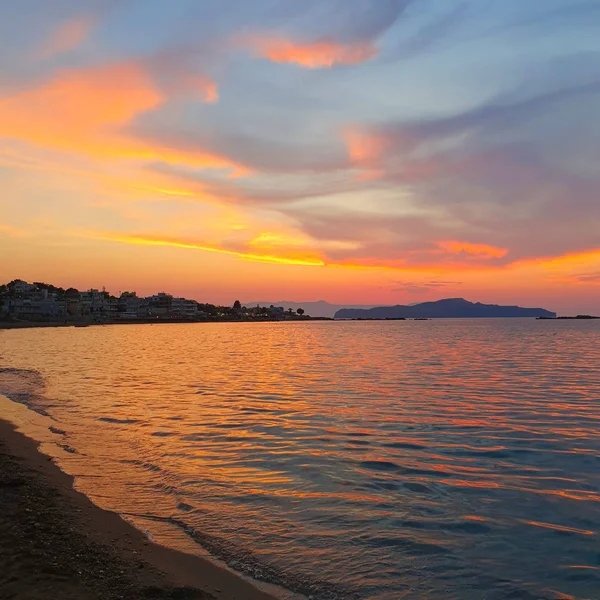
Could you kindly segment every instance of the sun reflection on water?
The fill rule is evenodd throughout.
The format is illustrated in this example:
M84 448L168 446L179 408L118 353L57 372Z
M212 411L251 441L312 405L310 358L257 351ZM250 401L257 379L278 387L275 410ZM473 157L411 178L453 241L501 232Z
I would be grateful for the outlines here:
M100 505L148 522L164 522L194 534L194 539L238 568L260 565L264 576L321 598L484 598L593 598L600 589L597 538L600 528L600 328L597 323L503 320L456 321L362 323L146 325L0 332L0 393L14 392L16 383L1 368L30 369L30 390L12 396L47 412L56 422L58 440L76 451L59 456L64 469L77 475L76 484ZM180 546L181 530L169 542Z

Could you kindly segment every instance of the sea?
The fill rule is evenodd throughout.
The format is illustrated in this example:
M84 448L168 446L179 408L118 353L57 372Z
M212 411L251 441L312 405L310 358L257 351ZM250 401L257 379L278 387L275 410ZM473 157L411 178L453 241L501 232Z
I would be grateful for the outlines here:
M75 476L75 486L102 507L118 512L161 544L214 558L242 574L314 600L483 599L487 600L600 599L600 321L538 321L529 318L415 321L231 323L116 325L0 331L0 417L19 415L20 425L42 441L42 450L54 457L62 469Z

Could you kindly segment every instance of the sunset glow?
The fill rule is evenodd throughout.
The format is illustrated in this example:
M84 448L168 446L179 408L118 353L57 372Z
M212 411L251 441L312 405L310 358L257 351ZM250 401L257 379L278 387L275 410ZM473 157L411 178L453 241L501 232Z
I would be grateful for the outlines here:
M47 280L66 286L120 288L130 272L140 294L167 287L200 300L229 303L238 298L319 300L351 304L398 304L460 296L475 301L542 306L563 313L600 313L600 180L594 157L599 129L597 57L600 47L585 9L559 0L550 4L507 1L482 14L468 2L464 7L426 2L349 3L342 16L335 2L282 3L278 11L269 2L177 3L177 10L87 1L65 3L69 10L56 11L38 0L14 8L2 29L0 72L1 279Z

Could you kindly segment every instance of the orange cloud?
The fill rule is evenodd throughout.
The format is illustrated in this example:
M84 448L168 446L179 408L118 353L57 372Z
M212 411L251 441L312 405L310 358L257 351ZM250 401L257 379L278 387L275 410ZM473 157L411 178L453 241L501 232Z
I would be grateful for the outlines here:
M218 101L219 97L217 85L214 81L203 79L196 82L196 87L204 97L204 101L208 103L214 103Z
M380 162L389 146L389 141L383 136L356 128L348 128L343 132L343 136L346 146L348 156L352 163L358 166L372 168L377 166Z
M330 68L336 64L350 65L362 63L372 59L377 55L377 50L371 43L365 42L350 44L342 44L329 40L324 40L302 43L283 38L255 38L252 43L259 55L276 63L294 63L306 68Z
M427 180L447 171L449 167L447 163L433 156L418 155L417 151L421 143L418 138L413 135L408 131L404 131L394 128L387 130L355 125L344 127L341 133L351 166L361 170L357 177L360 180L366 180L383 178L387 173L408 184ZM454 169L465 168L459 163L452 165Z
M361 271L382 271L414 273L433 273L437 275L451 270L448 265L441 266L436 264L420 265L410 265L402 260L380 260L370 259L350 261L328 261L318 252L307 247L303 240L283 234L263 233L241 244L243 249L227 247L213 243L200 243L187 239L151 234L135 234L87 231L79 234L83 237L128 244L172 247L218 253L237 257L253 261L283 264L334 268ZM452 269L478 270L469 265L452 265Z
M255 262L295 266L325 267L333 270L377 273L402 274L418 285L423 277L450 278L460 278L464 285L502 286L507 279L514 284L517 280L523 288L548 284L546 265L551 264L569 265L572 261L572 256L577 256L579 261L585 257L587 267L591 265L590 261L600 261L600 250L574 255L567 255L542 260L530 259L502 265L487 262L477 264L464 262L449 264L445 263L411 264L401 260L381 260L370 258L329 261L326 255L309 246L307 241L296 236L292 233L263 233L236 243L196 241L187 237L174 237L167 234L134 234L105 231L70 232L77 237L131 245L169 247L221 254ZM487 258L491 248L497 256L500 249L487 245ZM466 244L457 242L455 249Z
M0 129L4 137L24 140L39 146L106 159L125 158L143 160L161 160L174 163L183 163L200 168L227 168L237 175L247 174L248 169L225 156L199 150L188 151L138 139L125 133L125 127L139 114L158 108L167 100L155 84L149 72L139 63L130 61L92 68L65 70L38 86L26 89L10 96L0 97ZM198 86L207 101L214 101L217 97L217 86L207 80L198 80Z
M98 141L98 135L109 133L106 128L125 124L138 114L158 106L163 100L146 73L136 63L131 62L97 68L65 71L38 87L27 89L10 97L0 99L0 128L5 136L29 141L41 145L65 150L88 149L93 145L97 150L104 146L111 148L107 138Z
M514 267L543 272L552 280L566 283L586 285L595 284L600 282L600 248L595 248L584 251L551 257L543 257L522 259L513 263Z
M455 254L465 253L487 259L490 258L502 258L508 253L507 249L484 244L474 244L466 242L456 241L441 241L436 244L443 250L450 253Z
M85 41L96 22L96 18L91 15L85 15L68 20L56 29L45 42L39 52L39 58L43 59L75 49Z
M584 268L590 265L600 264L600 248L579 252L566 254L561 256L546 258L534 259L534 262L548 269L570 269Z
M369 180L381 178L384 174L384 170L382 167L382 161L385 154L389 147L389 141L383 136L372 133L356 128L346 128L342 133L349 159L352 166L363 170L356 178L360 180Z
M399 153L405 153L415 148L416 142L408 136L396 131L391 132L371 130L358 126L348 126L342 132L342 138L345 144L349 160L352 166L363 170L358 179L373 179L383 177L389 164L389 160ZM423 159L413 160L403 162L394 168L408 181L422 178L429 175L437 169L437 165L431 159Z
M89 237L129 244L159 246L166 246L224 254L254 261L282 264L310 266L325 266L324 261L315 256L308 255L304 256L299 254L287 256L238 251L216 246L203 244L182 240L163 237L144 235L133 235L109 233L92 233Z

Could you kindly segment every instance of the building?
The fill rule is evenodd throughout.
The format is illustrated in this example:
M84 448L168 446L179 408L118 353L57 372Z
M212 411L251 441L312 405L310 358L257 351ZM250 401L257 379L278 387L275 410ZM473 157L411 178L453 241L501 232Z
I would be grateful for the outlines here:
M2 303L2 314L10 316L17 319L30 320L41 320L46 319L53 320L64 319L67 313L66 309L66 305L64 301L58 301L54 298L33 297L29 298L19 298L5 299Z
M177 316L190 318L198 316L198 303L194 300L190 300L183 298L172 298L171 305L171 310L172 314Z
M148 314L151 316L158 316L171 314L173 297L170 295L163 292L158 293L158 294L151 296L146 299L148 302Z

